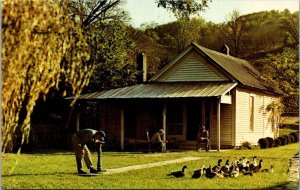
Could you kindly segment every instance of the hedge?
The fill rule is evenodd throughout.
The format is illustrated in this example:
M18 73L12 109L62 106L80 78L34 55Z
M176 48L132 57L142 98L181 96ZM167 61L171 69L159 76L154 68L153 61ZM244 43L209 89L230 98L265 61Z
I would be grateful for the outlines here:
M279 141L280 139L281 145L282 146L287 144L287 138L284 136L278 137Z
M266 138L268 141L269 146L267 147L272 148L273 146L274 139L270 137L266 137Z
M275 138L277 139L274 139L274 147L278 147L281 146L281 142L279 138Z
M269 147L269 143L267 139L266 138L262 138L258 140L258 143L261 149L265 149Z
M299 142L299 133L297 132L291 132L290 135L292 135L294 137L295 141L293 142Z

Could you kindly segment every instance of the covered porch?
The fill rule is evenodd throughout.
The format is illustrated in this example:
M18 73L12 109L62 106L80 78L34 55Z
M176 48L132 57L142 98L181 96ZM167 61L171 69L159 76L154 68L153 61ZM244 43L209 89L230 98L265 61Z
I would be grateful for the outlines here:
M231 91L236 85L236 83L222 83L218 82L210 83L205 83L178 83L174 85L166 84L143 84L130 87L121 88L99 93L95 93L81 96L78 101L92 101L97 103L99 110L96 116L98 121L95 124L96 129L101 129L106 131L108 135L108 143L122 150L126 150L130 141L146 141L146 131L148 130L151 136L162 127L166 132L163 139L172 142L176 142L180 145L184 145L188 144L192 146L196 143L197 134L199 126L205 125L210 134L211 148L219 150L224 147L225 148L234 146L235 138L234 116L233 95ZM81 119L80 114L77 114L76 125L79 129Z

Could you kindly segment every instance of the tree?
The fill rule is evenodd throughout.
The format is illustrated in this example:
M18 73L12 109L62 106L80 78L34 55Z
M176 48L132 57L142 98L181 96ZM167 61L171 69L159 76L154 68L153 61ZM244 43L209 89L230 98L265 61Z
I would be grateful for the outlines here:
M257 60L255 66L259 68L266 79L273 85L278 88L282 90L285 94L281 101L284 106L283 112L290 113L295 113L299 112L299 95L298 97L299 91L299 60L297 50L289 48L285 48L282 53L274 54L270 54L265 58Z
M135 44L133 42L129 37L129 31L126 25L120 21L112 21L108 23L102 23L102 29L94 31L92 36L90 39L89 44L92 50L91 55L92 62L95 66L95 69L91 78L90 84L86 87L85 91L89 92L125 86L132 84L135 82L136 67L134 51Z
M121 0L83 0L85 1L79 0L65 0L60 2L64 6L62 7L67 7L66 12L72 20L78 19L82 25L82 27L86 27L90 26L97 21L117 20L121 20L124 15L125 14L119 13L121 12L118 7L122 2Z
M156 28L157 32L159 36L159 42L163 44L168 45L172 47L177 50L177 54L183 50L187 47L193 42L199 41L200 37L200 32L203 27L204 27L205 23L205 21L201 18L193 18L189 20L184 19L180 18L175 22L160 26Z
M2 110L3 114L2 127L2 152L5 152L7 146L12 140L17 130L20 130L22 135L22 144L28 140L30 129L30 117L36 102L40 95L46 95L52 87L58 88L61 81L67 82L76 98L79 95L85 85L88 84L93 68L88 62L89 56L89 49L87 45L86 40L79 24L71 20L64 14L63 10L58 1L6 1L2 2L3 13L2 16L2 37L3 41L2 50L2 72L3 76L2 89Z
M196 14L208 7L208 1L210 0L157 0L158 7L162 7L172 12L177 18L181 18L188 19L190 15Z
M267 106L266 109L267 112L270 112L268 119L269 123L270 121L272 125L272 130L275 134L275 138L279 136L279 132L280 118L281 115L284 107L280 100L276 101L274 101Z
M270 54L265 58L261 59L257 61L257 64L262 66L261 70L263 75L265 76L267 80L287 94L293 94L298 92L299 88L299 60L297 51L293 49L289 48L285 48L282 53L274 54Z
M68 9L64 12L67 12L71 19L75 20L78 19L85 36L87 37L87 42L91 50L90 55L91 57L89 61L95 68L89 85L84 90L88 92L94 91L127 85L133 83L135 79L134 77L135 71L134 58L132 54L134 47L134 43L129 37L128 27L125 24L128 18L126 13L120 9L120 5L124 2L120 0L76 0L74 1L68 0L64 2Z
M231 15L230 19L227 23L223 25L222 30L224 39L230 42L231 47L233 47L233 49L235 57L238 57L240 53L241 48L246 32L248 32L250 28L249 24L246 18L241 16L240 15L238 11L234 10L232 14Z
M287 35L286 39L286 43L288 43L289 40L291 45L297 46L299 43L299 11L295 12L296 13L291 14L288 9L285 9L283 13L284 15L280 20L280 28L285 31L286 31ZM287 38L292 38L290 39Z

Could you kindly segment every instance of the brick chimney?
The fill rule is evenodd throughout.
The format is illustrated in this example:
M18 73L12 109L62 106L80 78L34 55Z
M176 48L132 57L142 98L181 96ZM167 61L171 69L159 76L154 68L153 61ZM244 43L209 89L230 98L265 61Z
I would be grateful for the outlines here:
M137 83L142 83L147 81L147 59L145 54L143 53L139 53L137 56L136 60L137 62L137 73L138 71L137 78Z
M230 55L230 51L229 47L225 44L223 45L222 46L220 52L227 55Z

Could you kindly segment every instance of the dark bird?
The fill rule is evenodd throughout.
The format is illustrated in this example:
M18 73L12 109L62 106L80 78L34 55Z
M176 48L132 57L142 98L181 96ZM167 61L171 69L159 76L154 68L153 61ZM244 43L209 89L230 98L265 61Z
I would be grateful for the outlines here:
M225 165L221 167L221 171L225 173L228 173L230 168L229 161L230 160L226 160L226 161Z
M204 165L201 165L203 166L199 169L194 171L194 172L192 176L193 179L195 179L199 178L204 175Z
M262 164L263 160L261 158L258 165L259 166L254 167L251 171L253 171L253 173L259 172L261 170L262 166Z
M257 166L257 160L256 162L257 156L254 156L253 159L253 163L249 165L249 169L251 170L255 167Z
M207 178L212 178L212 174L211 165L209 165L209 167L205 169L205 174Z
M180 177L184 177L185 175L185 170L187 167L185 164L182 168L182 169L183 170L179 171L172 172L166 175L171 176L173 176L179 178Z
M222 177L224 176L216 172L212 171L211 165L207 168L206 169L206 173L205 174L207 178L209 178Z
M213 173L214 172L218 172L219 173L221 169L221 165L222 159L219 159L218 162L218 164L212 168Z
M274 172L274 166L272 165L271 164L270 169L262 169L261 172L270 172L270 173Z

